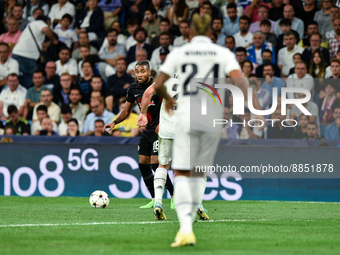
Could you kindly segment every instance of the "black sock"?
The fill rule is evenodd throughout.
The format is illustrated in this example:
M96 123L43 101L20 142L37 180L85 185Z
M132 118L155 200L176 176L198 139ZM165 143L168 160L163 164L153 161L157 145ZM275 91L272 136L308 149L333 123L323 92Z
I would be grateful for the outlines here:
M169 175L167 173L167 178L165 186L167 190L168 190L171 196L173 196L173 192L174 190L173 185L170 178L169 179ZM153 170L156 171L157 167L158 169L158 164L153 164L151 165Z
M139 168L145 184L150 193L151 197L154 198L154 176L149 164L143 164L139 163Z

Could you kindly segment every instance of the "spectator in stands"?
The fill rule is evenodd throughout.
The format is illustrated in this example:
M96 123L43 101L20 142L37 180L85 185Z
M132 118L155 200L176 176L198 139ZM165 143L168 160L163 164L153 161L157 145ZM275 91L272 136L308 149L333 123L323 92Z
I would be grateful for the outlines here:
M157 12L157 16L164 18L167 12L167 10L164 6L164 4L162 0L152 0L152 5L155 9Z
M88 5L89 9L88 12L92 11L99 13L99 12L95 10L97 9L101 10L101 17L103 14L103 18L98 19L93 18L93 23L100 23L101 21L101 24L96 26L102 26L103 22L103 20L101 19L104 19L104 31L109 29L111 25L114 21L117 21L122 10L122 5L121 0L108 0L110 1L105 0L101 0L91 3L88 0ZM91 10L91 6L92 4L92 8ZM90 20L90 24L92 23ZM98 4L98 9L97 7ZM92 19L92 14L91 17Z
M336 58L333 58L330 62L330 67L332 75L329 77L325 77L327 78L331 78L336 79L340 78L340 60ZM340 91L339 88L338 91Z
M68 123L72 118L72 110L70 106L68 105L63 105L61 108L61 120L58 126L58 134L62 136L63 136L67 135L68 131Z
M274 49L276 50L277 46L277 38L275 34L270 32L271 26L271 22L270 24L269 20L263 20L260 22L260 26L259 30L261 30L265 35L266 41L272 44Z
M161 31L160 30L160 19L157 18L157 14L156 10L152 7L145 9L145 16L142 26L147 32L147 34L150 40L159 35L160 35Z
M319 131L317 123L313 122L309 122L307 126L307 131L308 139L311 140L318 140L320 139L319 134L318 136Z
M263 64L256 67L255 73L257 77L262 78L264 78L263 74L263 70L264 64L272 63L272 51L271 51L267 49L262 51L262 60ZM274 70L274 76L279 77L280 77L281 70L280 69L276 64L273 64Z
M72 117L77 119L79 123L84 123L86 115L86 114L88 111L88 107L87 107L81 103L82 96L81 91L79 88L80 87L72 87L69 95L70 105L70 106L72 110Z
M250 18L251 22L252 23L258 21L259 21L258 11L261 5L267 6L269 9L271 6L261 0L253 0L250 5L248 5L245 9L245 15Z
M73 118L72 118L68 121L67 126L67 136L75 137L76 136L80 136L81 134L79 130L79 125L77 119Z
M100 119L101 119L106 123L110 123L114 117L114 114L108 111L104 108L104 101L100 99L92 99L90 104L92 113L88 114L85 120L84 129L84 134L87 135L94 131L94 124L95 120Z
M139 24L137 18L129 18L126 23L127 29L129 33L129 35L125 43L127 53L132 45L133 46L137 44L137 42L135 39L135 35L134 37L135 31L138 27L139 29ZM147 33L145 29L145 40L147 37ZM151 58L151 54L150 52L150 56Z
M19 65L17 61L9 56L9 48L8 44L4 43L0 43L0 91L2 90L3 86L7 84L7 76L12 73L19 75Z
M230 50L231 51L235 53L236 49L236 47L235 40L233 36L227 36L225 39L225 41L224 46Z
M28 89L27 91L25 105L24 113L23 115L24 119L32 120L32 117L33 109L37 103L38 104L40 101L41 91L45 89L47 89L47 87L43 85L44 79L43 73L42 72L37 70L33 74L33 86Z
M158 75L160 73L160 69L161 65L165 62L167 56L170 52L168 48L166 47L164 47L160 49L159 53L160 61L157 66L154 66L153 69L156 73Z
M199 7L193 10L193 11L191 14L191 18L194 13L198 13L198 14L202 15L206 13L207 15L209 11L209 14L213 17L211 18L216 18L220 17L220 13L217 7L212 5L209 1L203 0L198 0L199 3Z
M309 25L308 23L307 29L303 38L301 38L300 42L297 44L300 46L306 48L310 47L310 39L311 35L319 33L318 32L318 25L316 21L312 21ZM321 43L321 47L326 48L328 48L328 41L322 41Z
M61 87L60 88L53 91L53 101L60 107L61 107L66 104L67 105L70 103L69 96L72 83L72 81L71 76L67 73L63 73L60 77L60 83Z
M9 52L11 52L18 41L22 33L19 29L19 24L17 20L13 18L12 18L7 21L8 32L6 33L1 34L0 39L0 43L6 43L9 47Z
M265 42L265 36L262 31L258 31L253 34L253 44L249 47L247 49L247 59L251 61L251 62L255 64L260 65L262 64L262 54L263 50L268 49L272 51L272 63L276 63L275 52L273 47L271 43L269 43Z
M247 52L245 48L243 47L240 47L236 48L235 52L236 58L240 66L241 66L244 61L246 60L247 56Z
M321 79L325 77L326 69L326 62L325 62L323 53L318 49L316 49L312 55L310 62L309 74L314 78L318 78ZM319 94L319 92L315 91L316 94Z
M14 126L5 126L4 129L4 131L2 135L4 134L5 135L16 135L17 131L16 133L16 130ZM1 143L3 143L3 139L7 137L5 137L1 139ZM13 140L12 141L13 143Z
M240 27L239 22L240 24L240 19L237 15L237 8L235 3L230 3L227 5L227 9L228 17L224 19L222 31L225 36L232 36L239 32L240 31ZM249 19L247 21L251 22L249 20Z
M128 64L136 60L136 55L138 50L141 48L145 49L147 53L147 59L151 60L152 53L153 51L152 46L145 42L147 37L147 33L145 29L141 27L140 27L136 29L134 33L134 37L137 43L135 45L131 46L127 54L127 58L126 59Z
M46 63L45 70L46 76L45 74L43 85L52 91L56 88L60 87L60 79L59 75L56 74L56 66L55 62L51 61L50 61Z
M339 129L340 131L340 106L338 105L339 106L335 106L333 112L333 116L334 122L330 125L326 127L325 132L325 139L328 140L339 140L340 138Z
M6 126L12 126L15 128L17 136L18 135L30 135L30 126L27 120L19 116L18 108L14 105L9 105L8 108L8 115L9 119L6 122Z
M23 18L23 7L19 5L15 5L13 8L12 14L12 18L14 18L19 24L19 30L22 31L25 29L28 23L27 19Z
M242 123L243 121L243 126L240 126L238 130L239 137L237 138L242 139L256 139L261 138L263 133L262 129L261 129L255 125L253 125L257 127L253 127L249 126L249 122L251 118L251 114L249 109L246 106L244 110L244 115L240 115L240 119Z
M327 22L323 27L321 30L321 34L323 38L324 39L328 40L336 35L335 33L334 26L334 21L340 17L340 10L338 6L332 6L331 9L330 13L330 17L332 21L333 22Z
M228 5L230 4L236 4L236 12L238 17L240 17L244 15L244 9L240 3L235 3L235 0L228 0L226 4L223 5L220 9L222 13L222 15L224 19L229 17L228 12Z
M212 22L212 28L213 32L217 34L217 39L216 43L221 46L224 46L226 36L222 33L223 24L223 20L220 18L214 18Z
M317 32L321 33L322 29L327 23L331 23L332 21L330 15L332 5L333 1L331 0L321 0L322 9L316 12L314 18L315 21L317 22L319 27L319 31Z
M153 67L154 68L158 66L161 62L160 55L160 50L165 47L169 49L170 52L173 48L172 44L171 46L170 43L170 37L169 33L162 33L160 37L160 41L159 41L161 46L155 49L154 50L152 54L150 62Z
M105 136L112 136L108 133L103 131L105 125L103 120L101 119L97 119L96 121L95 119L94 126L94 132L90 133L89 136L98 136L96 137Z
M109 44L107 47L105 47L101 55L100 56L103 60L112 66L115 67L117 59L124 57L126 57L126 50L124 46L125 45L117 44L117 40L118 32L116 29L111 29L107 32L107 36Z
M72 4L67 0L58 0L58 3L57 3L53 5L52 6L48 16L51 20L52 26L54 27L59 23L63 16L66 13L72 16L72 18L75 18L75 8L73 4Z
M92 76L91 83L91 92L94 91L100 91L104 98L106 107L111 113L113 109L113 97L110 93L110 90L106 87L103 86L103 82L101 77L97 74L95 74Z
M82 59L78 62L78 72L80 76L80 77L84 77L84 74L82 70L83 62L84 62L86 57L91 54L90 49L90 45L81 45L80 48L80 54Z
M307 64L307 68L309 71L311 59L313 53L317 50L321 51L324 57L325 65L327 66L329 62L329 51L321 46L322 36L318 33L310 36L310 44L311 46L303 51L302 55L303 61Z
M30 22L29 23L33 21L36 21L37 17L41 15L44 15L44 11L40 8L36 8L33 12L33 13L34 14L26 19Z
M223 125L223 127L221 131L221 138L230 139L239 139L239 135L238 130L240 127L236 124L232 124L231 126L232 117L231 112L229 107L224 107L224 114L223 116L224 120L228 121L227 123Z
M289 72L289 76L290 75L295 73L295 67L297 63L303 61L302 58L302 54L300 53L296 53L293 55L293 59L294 67L291 68Z
M185 0L172 0L173 5L171 7L167 8L167 12L165 17L170 21L171 32L174 32L175 34L179 32L178 27L180 25L180 21L182 20L186 20L188 17L189 8L188 7Z
M269 91L271 95L271 100L272 98L273 88L276 87L279 97L281 94L281 88L285 87L284 83L283 82L279 77L275 77L274 74L275 73L273 64L271 63L267 63L263 65L263 76L265 79L261 87Z
M135 78L134 71L135 73L135 65L139 62L148 60L147 59L147 53L145 49L141 48L142 49L137 50L136 55L136 61L130 63L127 68L126 71L125 69L123 74L121 71L120 75L123 75L125 72L125 70L127 74L131 75L132 78ZM154 67L150 66L150 69L153 70L153 68ZM118 70L117 71L118 73Z
M67 47L73 51L77 49L78 47L78 37L74 29L70 28L73 19L71 15L67 13L63 15L59 26L54 29L54 33L58 35L58 40L66 44ZM73 43L73 48L72 46Z
M7 80L7 86L2 89L0 96L0 114L1 120L7 120L8 116L8 114L7 109L9 105L14 105L18 108L19 116L23 116L24 109L24 105L26 97L27 89L20 85L18 75L14 73L8 75Z
M334 37L329 39L329 51L330 59L334 58L336 54L340 48L339 46L340 44L340 20L339 18L334 20L333 25L335 33Z
M294 131L291 137L291 139L308 139L307 128L309 121L309 116L304 114L301 114L299 117L298 122L298 126Z
M93 67L89 61L84 61L82 64L82 71L84 75L80 80L78 83L79 88L80 88L82 93L84 96L82 101L83 103L88 105L89 103L89 96L91 92L91 84L90 86L91 80L94 74L93 69Z
M58 135L58 133L53 130L53 122L50 118L46 117L48 118L44 118L41 124L41 130L39 131L39 135L42 136L47 136Z
M305 0L304 7L298 11L296 13L296 17L304 21L304 31L307 31L307 27L314 19L315 13L319 10L316 5L315 0Z
M110 94L113 95L115 101L115 105L117 105L118 100L121 96L125 96L128 88L134 80L131 76L131 69L129 73L130 74L126 73L127 68L126 65L126 60L123 58L117 61L117 65L116 67L117 71L115 75L109 77L108 80L108 87L110 90ZM146 56L146 53L144 49L141 49L137 51L137 59L143 59L138 56L138 54L143 54L143 58L147 57ZM134 62L129 65L129 66L134 63L135 63L132 70L134 75L135 65L138 62ZM138 61L142 61L144 60L140 60Z
M189 29L190 25L188 20L181 20L180 24L179 25L179 30L181 34L182 35L174 39L174 44L173 42L174 47L178 47L183 45L189 41Z
M302 38L304 33L304 25L303 21L298 18L297 18L293 15L295 15L294 9L292 5L287 5L284 7L284 11L283 14L284 18L289 19L291 22L291 29L296 31L297 32L298 32L300 38ZM282 33L283 33L280 27L280 18L276 23L275 28L274 30L276 35L278 36Z
M98 0L87 0L87 8L80 12L76 19L75 26L75 30L78 36L82 32L86 32L88 35L90 41L92 41L104 38L106 34L105 32L104 23L108 29L114 20L108 17L113 14L109 12L106 17L104 22L104 15L102 9L108 8L108 9L112 8L114 9L116 8L109 4L113 4L118 1L116 0L107 1L101 0L100 3L107 2L107 5L102 5L99 9L98 4Z
M26 5L23 10L23 17L29 20L29 18L32 18L33 14L36 9L40 9L44 12L43 13L42 15L47 15L49 12L49 5L43 1L41 0L28 0L30 1L26 1Z
M79 45L89 45L90 40L89 39L88 34L85 32L80 32L79 37ZM77 60L81 59L80 50L80 48L77 48L77 49L73 51L72 56L73 59ZM90 50L91 54L97 54L98 52L98 51L94 46L90 45Z
M62 74L67 72L71 76L72 84L76 79L78 74L78 70L76 61L75 60L71 58L71 53L69 48L65 47L66 48L62 48L59 53L59 57L60 59L55 62L56 66L56 73L61 77Z
M48 116L57 124L59 123L60 117L60 107L52 101L53 99L53 95L52 95L50 90L46 89L45 89L41 91L40 102L41 103L36 104L33 110L33 122L34 122L38 121L37 110L37 108L41 105L45 105L47 108Z
M273 124L269 125L267 129L267 138L270 139L289 139L294 131L294 128L292 127L286 127L289 126L287 122L285 124L284 121L286 118L286 116L285 115L281 115L281 109L277 108L273 114L272 118L278 120ZM285 126L281 125L284 124Z
M322 124L329 125L334 121L333 116L333 112L335 108L336 105L337 107L340 103L339 99L336 96L337 89L338 85L336 81L332 79L328 79L324 81L325 95L324 99L319 101L320 123Z
M49 28L48 19L44 16L39 16L36 21L32 22L29 26L31 29L33 34L37 41L38 45L35 42L29 29L25 29L20 37L18 42L13 49L13 58L18 61L20 69L20 82L23 86L28 87L32 81L32 77L33 73L37 68L37 61L40 56L40 51L38 50L43 48L42 47L45 35L50 38L53 44L58 45L58 40L54 36L52 32Z
M305 50L303 48L297 45L296 44L296 40L295 36L292 32L288 32L284 34L284 43L287 46L279 50L278 57L278 65L281 70L283 76L285 77L289 75L289 70L294 66L293 59L293 55L296 53L301 53Z
M244 77L248 78L249 76L253 71L254 70L253 67L252 63L248 60L246 60L242 63L241 68L242 72L244 76Z
M37 115L38 121L32 123L31 128L31 134L34 135L38 135L41 129L41 124L43 119L47 117L48 117L47 111L47 107L44 105L39 105L41 106L37 107ZM56 131L57 131L57 126L55 122L52 123L53 127L53 130Z
M261 87L262 83L262 79L258 79L255 74L252 74L248 77L250 86L252 86L253 90L257 93L252 93L256 95L259 104L263 110L269 109L269 106L273 103L269 100L271 100L271 96L269 91Z
M160 34L164 33L168 33L170 34L171 44L172 44L174 40L174 36L172 32L170 30L170 22L168 18L162 18L160 21ZM153 49L159 47L160 45L159 41L160 37L160 35L154 37L151 42L151 45Z
M121 44L125 45L126 39L125 35L123 33L123 27L121 22L117 20L112 23L110 28L115 29L117 30L119 34L118 33L117 42L119 44ZM107 42L107 38L106 37L104 41L106 40ZM107 43L108 45L108 42ZM104 43L103 44L104 46Z
M113 130L112 134L113 136L124 137L134 137L140 135L140 130L136 123L137 123L138 115L135 113L131 112L129 116L122 122L116 125ZM119 99L119 103L118 105L119 109L119 113L116 115L114 119L116 119L124 108L126 103L126 97L123 97Z
M283 18L283 14L285 3L284 5L283 0L272 0L272 8L270 8L269 13L269 19L270 19L277 22L278 20Z
M289 32L292 32L294 35L296 39L296 45L298 41L299 43L299 35L296 31L291 29L291 21L288 19L284 18L279 21L281 22L279 22L282 33L278 36L277 41L277 45L276 52L278 52L278 51L286 46L284 42L284 35Z
M250 20L247 16L243 16L239 18L239 25L240 31L233 35L235 39L236 45L236 47L242 47L246 48L250 46L253 42L253 34L249 32Z
M268 32L274 32L275 24L275 22L271 20L268 19L269 15L269 11L270 9L268 6L264 5L260 5L258 8L257 12L258 16L258 21L252 22L249 28L249 32L254 33L259 30L260 30L261 21L268 20L270 23L270 31Z
M289 75L286 82L286 86L288 87L292 87L303 88L308 90L312 93L311 94L313 100L314 92L314 81L312 77L307 73L307 66L305 62L302 61L297 63L295 66L295 73L291 75ZM287 93L287 96L289 99L298 98L298 94L290 92L291 93Z
M315 103L312 100L302 104L302 105L313 115L309 116L309 121L312 122L317 122L318 124L318 119L319 113L317 104ZM290 119L295 119L297 122L302 114L303 114L301 110L294 104L290 112ZM303 93L298 93L297 99L303 99L307 96Z

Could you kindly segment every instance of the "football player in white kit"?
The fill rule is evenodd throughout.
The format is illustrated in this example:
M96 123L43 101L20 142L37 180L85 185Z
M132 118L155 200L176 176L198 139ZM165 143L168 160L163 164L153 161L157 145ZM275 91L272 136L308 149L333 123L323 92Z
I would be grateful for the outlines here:
M158 134L159 147L158 156L159 165L155 172L154 179L155 198L154 213L157 220L165 220L167 219L164 213L162 199L167 176L167 170L169 169L172 157L172 152L173 142L177 121L176 114L169 115L165 110L165 101L163 101L160 111L159 131ZM152 97L155 93L154 85L151 85L144 93L141 105L141 112L136 124L143 128L148 124L147 115L147 110ZM178 77L175 73L173 77L167 80L165 85L167 89L167 92L172 98L177 99L179 91ZM197 214L201 220L209 220L209 216L207 215L207 211L203 206L201 201L197 210ZM202 191L204 195L206 184L206 175L204 185L202 187Z
M180 93L177 102L177 110L176 114L178 119L176 129L173 150L173 161L172 165L175 173L174 183L175 187L174 192L174 200L180 228L171 247L176 247L196 244L196 238L193 232L193 222L196 217L196 212L198 205L202 199L203 193L199 191L203 184L203 172L194 172L195 166L211 166L218 146L220 135L220 128L214 128L210 117L220 119L223 113L223 107L220 107L212 109L208 107L208 114L197 116L191 112L194 110L203 108L200 99L205 92L197 86L197 82L192 85L192 80L196 78L224 78L228 75L241 89L246 99L247 94L247 85L240 70L240 67L233 53L228 49L214 44L207 36L210 32L211 16L206 14L202 16L198 14L194 14L192 18L191 27L191 32L194 36L190 42L182 46L172 50L165 61L160 68L160 73L156 79L154 84L155 90L158 95L166 100L165 105L167 111L173 108L176 102L168 93L164 85L166 81L175 73L179 75L179 79ZM207 100L210 107L211 100Z

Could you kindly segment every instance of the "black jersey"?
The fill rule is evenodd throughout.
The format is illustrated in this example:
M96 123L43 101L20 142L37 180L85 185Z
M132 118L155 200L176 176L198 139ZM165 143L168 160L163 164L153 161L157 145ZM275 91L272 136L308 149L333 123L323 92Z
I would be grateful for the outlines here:
M147 130L154 131L158 125L159 123L159 118L160 110L162 102L162 98L157 95L153 95L151 99L151 101L148 108L147 115L148 123L146 127ZM130 104L131 102L133 105L136 100L137 102L139 109L141 109L141 103L143 95L146 89L153 83L153 79L151 79L150 82L144 85L139 84L138 81L132 83L127 92L127 100Z

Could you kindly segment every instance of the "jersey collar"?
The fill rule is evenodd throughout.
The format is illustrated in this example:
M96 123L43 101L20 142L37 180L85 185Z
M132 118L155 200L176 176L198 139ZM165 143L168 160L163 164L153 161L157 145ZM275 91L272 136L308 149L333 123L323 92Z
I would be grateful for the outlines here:
M194 37L191 39L191 42L195 42L195 43L199 42L200 43L212 43L212 40L206 36L198 35Z

